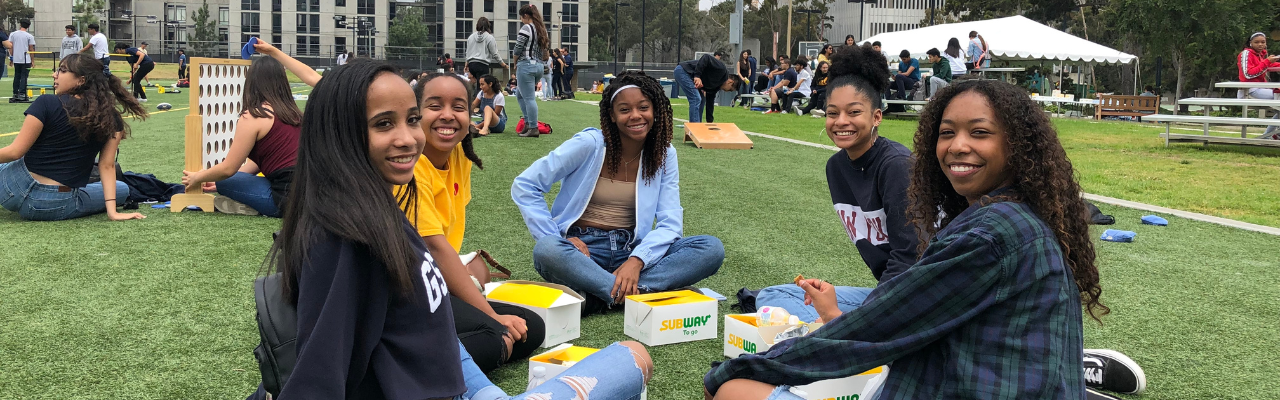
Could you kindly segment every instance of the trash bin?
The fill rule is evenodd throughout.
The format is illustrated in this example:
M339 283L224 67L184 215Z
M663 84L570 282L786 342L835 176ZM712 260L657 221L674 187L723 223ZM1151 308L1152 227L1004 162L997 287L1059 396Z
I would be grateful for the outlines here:
M660 82L666 94L669 98L673 98L673 88L675 83L673 80L665 79L661 79Z

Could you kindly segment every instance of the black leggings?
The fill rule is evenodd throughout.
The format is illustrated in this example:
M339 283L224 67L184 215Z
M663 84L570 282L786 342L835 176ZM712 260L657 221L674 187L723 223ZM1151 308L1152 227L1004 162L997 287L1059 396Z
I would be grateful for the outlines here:
M802 114L808 114L815 108L825 108L825 89L819 89L812 92L812 96L807 106L802 109Z
M500 315L515 315L525 320L527 328L526 340L514 342L511 356L506 356L506 347L504 339L506 327L483 312L458 298L450 296L457 336L482 371L489 373L508 361L520 360L531 356L545 339L545 326L543 321L535 312L521 307L492 302L488 304Z
M133 90L133 94L136 98L145 99L147 98L143 88L142 83L146 77L154 68L154 62L145 62L140 64L136 72L135 71L132 78Z
M473 79L473 84L477 93L480 91L479 82L481 77L491 74L489 64L483 62L471 61L466 64L466 67Z

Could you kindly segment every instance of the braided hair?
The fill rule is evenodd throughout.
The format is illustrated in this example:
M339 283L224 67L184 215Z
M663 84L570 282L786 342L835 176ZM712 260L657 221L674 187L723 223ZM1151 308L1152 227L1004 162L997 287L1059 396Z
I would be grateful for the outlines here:
M647 181L651 181L664 168L666 159L666 149L673 139L673 113L669 99L660 83L652 77L637 71L627 71L612 79L609 86L603 91L600 103L600 125L605 141L607 157L604 166L610 174L616 174L622 161L621 148L621 134L612 116L614 94L623 86L633 85L639 88L648 100L652 102L654 118L647 136L642 147L642 167L641 176ZM661 153L660 157L653 156Z
M881 109L883 94L887 91L890 77L887 60L884 55L868 46L849 46L843 47L832 56L829 71L830 81L826 89L828 94L833 93L838 88L847 86L852 87L860 94L870 98L872 105L871 109Z
M418 103L422 101L427 83L435 79L440 78L453 79L460 83L466 90L468 95L467 99L472 99L476 96L473 91L473 87L460 77L454 74L432 72L426 73L425 77L420 79L415 89L415 93ZM476 167L483 169L482 161L474 151L472 135L467 134L460 144L466 157L474 163Z

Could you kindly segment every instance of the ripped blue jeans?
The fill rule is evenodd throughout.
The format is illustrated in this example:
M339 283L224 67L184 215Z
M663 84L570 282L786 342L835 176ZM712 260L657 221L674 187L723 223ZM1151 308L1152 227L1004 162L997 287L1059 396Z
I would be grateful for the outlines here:
M524 393L513 396L508 396L488 379L474 362L464 348L459 347L462 355L463 375L468 391L457 400L562 400L594 398L598 399L623 400L639 399L644 387L643 373L637 365L630 348L615 343L595 353L574 365L561 374L550 378L544 383Z

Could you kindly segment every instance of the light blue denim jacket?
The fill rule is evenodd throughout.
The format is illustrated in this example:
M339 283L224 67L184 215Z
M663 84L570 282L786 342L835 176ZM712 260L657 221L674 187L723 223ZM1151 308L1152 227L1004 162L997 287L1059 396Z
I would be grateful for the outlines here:
M511 189L513 199L519 208L527 226L535 240L550 235L565 236L569 227L577 221L585 210L593 193L605 160L605 144L602 132L596 128L588 128L578 133L547 155L536 161L516 178ZM669 144L666 150L666 160L663 170L651 180L639 179L636 196L636 227L632 244L634 248L631 255L639 258L647 266L654 264L665 255L670 245L683 236L683 210L680 203L678 166L675 148ZM554 183L562 181L561 188L549 211L543 194L550 191Z

